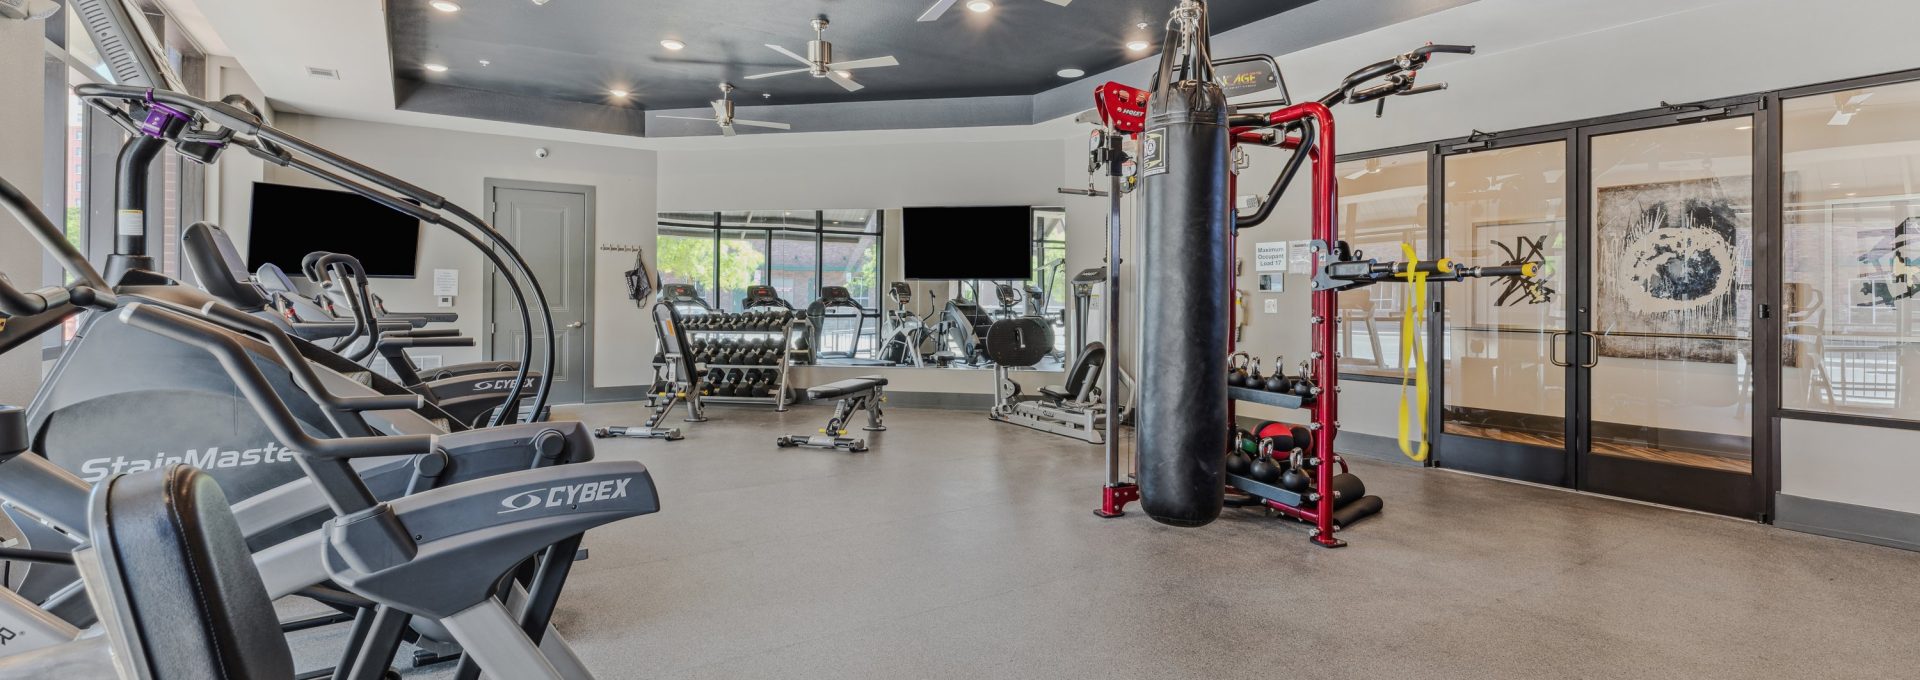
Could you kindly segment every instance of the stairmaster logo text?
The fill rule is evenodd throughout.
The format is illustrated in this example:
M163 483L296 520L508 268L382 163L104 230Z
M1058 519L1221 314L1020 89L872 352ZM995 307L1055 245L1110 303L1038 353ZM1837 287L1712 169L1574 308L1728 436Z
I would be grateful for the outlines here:
M504 509L496 514L508 514L540 507L574 506L628 497L628 485L633 478L624 478L530 490L506 497L500 502Z
M160 452L147 457L114 456L89 459L81 462L79 473L89 483L99 482L111 475L140 472L177 464L189 465L205 470L230 469L294 461L297 452L269 441L263 447L227 450L214 445L203 449L189 449L183 454Z

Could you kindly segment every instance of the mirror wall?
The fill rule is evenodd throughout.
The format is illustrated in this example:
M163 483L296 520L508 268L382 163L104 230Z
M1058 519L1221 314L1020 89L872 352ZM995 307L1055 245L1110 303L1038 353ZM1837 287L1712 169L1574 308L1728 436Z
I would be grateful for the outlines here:
M663 295L675 294L683 315L743 316L745 325L772 310L790 311L797 320L787 341L792 364L992 371L996 366L985 351L986 336L996 320L1025 319L1026 327L1045 326L1052 340L1037 363L1017 370L1062 371L1076 341L1070 328L1074 294L1065 265L1067 242L1065 208L1036 206L1031 212L1033 276L1026 280L909 281L902 277L898 210L856 209L732 210L664 212L657 215L656 267ZM953 234L955 250L965 252L966 233Z

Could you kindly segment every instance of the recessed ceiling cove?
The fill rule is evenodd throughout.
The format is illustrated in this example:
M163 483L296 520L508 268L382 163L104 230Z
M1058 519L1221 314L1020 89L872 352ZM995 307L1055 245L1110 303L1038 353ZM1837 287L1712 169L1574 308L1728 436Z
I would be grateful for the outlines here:
M429 0L387 0L387 19L396 87L403 92L435 85L576 105L585 104L658 110L702 107L718 97L720 82L736 84L734 99L744 104L791 104L1030 95L1070 82L1057 73L1072 68L1092 75L1157 53L1172 0L1048 0L961 0L934 20L919 21L936 0L547 0L458 0L458 11L437 10ZM766 46L777 45L805 59L816 34L810 22L823 16L830 22L821 32L836 63L893 57L899 65L863 68L824 78L806 72L751 80L752 75L807 68L806 64ZM1214 32L1218 33L1307 4L1313 0L1214 0L1210 5ZM1132 41L1148 41L1146 50L1128 49ZM683 48L670 50L662 41L677 41ZM840 79L858 84L852 92Z

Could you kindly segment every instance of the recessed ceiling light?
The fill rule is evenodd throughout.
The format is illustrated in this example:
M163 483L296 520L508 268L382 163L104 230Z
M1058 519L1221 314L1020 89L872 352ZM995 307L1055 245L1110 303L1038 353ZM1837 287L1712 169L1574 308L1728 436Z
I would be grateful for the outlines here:
M992 9L993 5L989 0L972 0L965 5L969 10L978 13L983 13Z
M672 39L665 39L660 41L660 45L665 49L677 51L685 48L686 44L680 40Z
M617 98L625 98L630 95L630 91L619 89L613 89L609 91L610 95Z
M1136 40L1126 43L1126 46L1129 50L1138 52L1146 50L1151 45L1147 41L1141 40Z
M1839 182L1833 182L1829 184L1829 188L1837 188L1843 185Z
M487 59L481 59L477 61L481 66L486 67L491 66L491 61Z
M1734 130L1741 131L1752 130L1755 126L1749 124L1735 127Z
M461 8L459 4L450 0L430 0L429 5L433 8L440 11L449 13L459 11Z
M1057 71L1057 76L1064 78L1078 78L1084 76L1085 72L1081 69L1075 68L1065 68Z
M423 65L425 69L431 72L440 73L448 71L448 67L442 64L428 63Z

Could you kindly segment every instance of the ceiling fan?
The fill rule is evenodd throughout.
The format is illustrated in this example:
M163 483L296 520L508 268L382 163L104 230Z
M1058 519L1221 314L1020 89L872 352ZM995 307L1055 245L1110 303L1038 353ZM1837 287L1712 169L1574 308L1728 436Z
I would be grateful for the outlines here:
M924 22L935 21L957 2L957 0L937 0L934 5L919 17L917 21ZM1045 0L1049 2L1060 6L1067 6L1073 0ZM976 8L977 12L986 10Z
M735 87L729 83L723 83L719 86L723 94L723 99L711 101L715 114L712 118L662 115L658 118L708 121L716 123L721 129L724 135L730 137L736 134L735 125L741 125L786 130L791 129L791 125L784 123L739 119L734 118L734 104L729 97Z
M864 68L895 66L899 64L895 57L889 56L842 62L833 61L832 44L824 40L822 33L829 21L823 17L812 20L811 24L816 33L816 39L808 43L808 57L803 57L779 45L767 44L767 47L807 65L803 68L747 76L748 80L800 73L808 73L817 78L825 78L831 80L848 91L857 91L865 87L851 79L849 71Z

